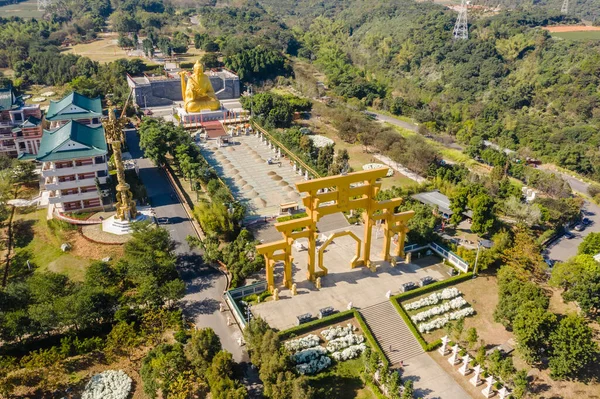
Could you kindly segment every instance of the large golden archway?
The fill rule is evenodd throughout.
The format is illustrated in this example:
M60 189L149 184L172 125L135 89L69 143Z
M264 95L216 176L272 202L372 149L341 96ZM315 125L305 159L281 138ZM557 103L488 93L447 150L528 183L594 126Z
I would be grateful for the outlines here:
M402 198L397 198L384 201L376 201L375 198L382 184L376 181L386 176L388 168L372 170L355 172L344 175L328 177L297 183L296 187L300 193L307 193L303 200L307 215L303 218L275 224L275 228L282 233L283 239L278 241L257 246L257 252L265 257L267 283L271 292L274 288L273 268L277 261L284 261L284 286L290 289L293 282L292 269L292 244L296 239L307 238L308 246L307 279L314 281L316 277L327 274L327 269L323 268L319 273L315 272L316 258L317 222L324 216L353 209L364 209L363 215L364 231L362 243L362 259L353 259L351 267L364 266L372 268L370 257L372 227L376 221L382 220L384 232L383 258L387 261L394 261L389 253L393 235L398 234L398 242L393 256L402 258L406 233L408 232L407 223L414 214L414 210L395 214L393 210L402 203Z

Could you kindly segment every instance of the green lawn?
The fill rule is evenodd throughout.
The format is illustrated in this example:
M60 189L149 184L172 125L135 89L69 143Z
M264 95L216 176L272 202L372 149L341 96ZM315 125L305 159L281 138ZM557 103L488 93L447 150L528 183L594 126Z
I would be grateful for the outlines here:
M37 11L37 0L27 0L15 4L11 4L0 7L0 15L6 18L13 17L31 18L35 18L39 19L43 16L43 12Z
M575 31L573 32L555 32L551 33L551 36L567 40L579 41L596 40L600 40L600 31Z
M369 387L365 386L360 376L364 369L363 360L359 358L336 363L335 365L323 372L313 377L309 377L309 382L311 386L317 390L317 397L324 397L344 399L348 398L371 399L376 399L377 397Z

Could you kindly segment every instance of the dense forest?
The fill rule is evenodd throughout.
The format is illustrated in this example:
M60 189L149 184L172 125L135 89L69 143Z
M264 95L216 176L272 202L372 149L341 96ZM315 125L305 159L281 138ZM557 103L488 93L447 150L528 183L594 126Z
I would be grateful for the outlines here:
M489 139L504 147L519 150L521 156L536 156L600 181L600 133L597 126L600 119L600 97L598 91L600 67L599 41L577 42L553 39L542 26L559 23L577 23L579 19L542 8L502 12L497 15L475 19L470 23L470 40L457 42L451 38L456 14L441 6L404 0L392 3L383 1L367 2L360 0L341 2L329 2L320 9L324 16L315 17L310 1L287 2L285 7L276 7L275 1L263 0L266 10L290 10L282 18L291 24L300 45L298 56L310 61L326 75L330 87L341 97L358 99L365 105L412 117L433 133L448 133L464 144L473 146L475 156L482 140Z

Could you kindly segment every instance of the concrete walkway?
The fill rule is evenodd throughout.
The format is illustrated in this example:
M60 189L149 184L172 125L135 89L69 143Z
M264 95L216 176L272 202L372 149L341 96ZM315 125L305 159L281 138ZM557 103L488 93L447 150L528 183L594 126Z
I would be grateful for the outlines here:
M404 362L404 370L402 374L402 380L413 380L414 388L414 397L426 399L467 399L471 397L465 390L430 357L427 353L423 353Z

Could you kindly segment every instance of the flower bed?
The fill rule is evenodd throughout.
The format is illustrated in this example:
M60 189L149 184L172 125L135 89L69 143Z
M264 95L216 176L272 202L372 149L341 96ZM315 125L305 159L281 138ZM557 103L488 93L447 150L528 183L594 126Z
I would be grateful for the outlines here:
M297 364L296 369L299 374L308 375L315 374L325 369L331 365L331 360L328 356L324 355L314 359L307 363Z
M351 333L346 336L334 339L328 342L326 348L328 352L333 353L354 345L360 344L364 342L364 338L362 335L358 335Z
M296 352L305 349L311 348L316 346L320 344L320 338L314 334L310 334L305 337L289 341L287 341L284 345L286 349L292 352Z
M81 398L84 399L127 399L131 389L132 379L123 371L109 370L93 376L86 386Z
M327 350L319 345L315 347L311 348L300 351L293 355L292 354L292 359L294 363L299 364L308 363L318 358L327 354Z
M333 326L325 330L321 331L321 335L323 336L326 341L329 341L339 337L343 337L346 336L354 331L354 327L351 323L347 323L346 327L338 326Z
M439 292L435 292L430 295L429 296L407 304L403 306L405 310L416 310L423 307L434 305L438 304L441 300L446 300L454 298L462 294L457 288L451 287L453 288L447 288Z
M460 297L456 297L450 301L422 312L418 313L410 318L414 323L418 323L428 319L434 316L446 313L452 310L459 309L468 304L464 298Z
M360 343L360 344L347 347L347 348L341 351L335 352L331 356L337 361L344 361L358 357L366 348L366 346L364 343Z
M427 323L422 323L418 325L418 328L421 333L428 333L431 331L444 327L449 321L454 320L459 320L472 315L475 313L474 309L471 307L466 307L468 308L461 309L455 312L450 313L444 316L433 320Z

